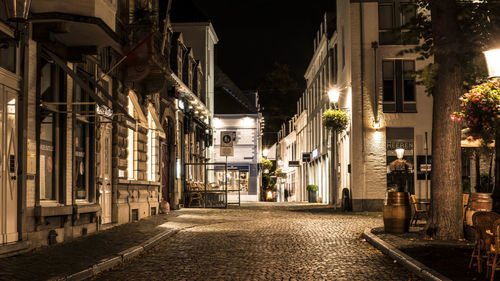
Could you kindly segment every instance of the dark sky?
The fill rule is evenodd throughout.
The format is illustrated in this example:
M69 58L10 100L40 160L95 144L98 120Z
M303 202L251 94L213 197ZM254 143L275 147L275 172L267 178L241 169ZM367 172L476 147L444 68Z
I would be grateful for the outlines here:
M242 90L253 89L266 73L270 72L275 61L289 65L292 75L302 87L305 83L303 76L313 53L313 40L321 22L323 13L328 9L332 10L335 0L311 0L306 3L301 1L279 0L191 0L210 17L220 41L216 47L216 62L220 67Z

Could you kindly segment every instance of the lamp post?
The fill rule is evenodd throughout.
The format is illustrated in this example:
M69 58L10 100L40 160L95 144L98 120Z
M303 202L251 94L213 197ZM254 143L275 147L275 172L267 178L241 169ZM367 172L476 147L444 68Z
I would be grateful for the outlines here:
M331 167L330 173L331 181L331 191L333 194L332 199L335 210L337 206L337 199L338 195L337 188L337 162L336 151L337 141L336 143L337 137L337 131L332 129L331 134L331 163L330 167ZM333 88L328 91L328 95L331 107L332 105L335 110L340 96L340 93L338 89Z
M499 213L500 209L500 120L499 116L497 116L495 124L495 186L494 191L492 196L493 198L493 210ZM493 49L484 52L487 64L490 79L496 79L500 78L500 49Z

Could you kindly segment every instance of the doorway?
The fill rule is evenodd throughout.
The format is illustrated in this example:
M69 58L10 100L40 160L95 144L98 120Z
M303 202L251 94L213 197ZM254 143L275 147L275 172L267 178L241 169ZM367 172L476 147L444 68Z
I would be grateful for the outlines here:
M18 241L17 222L17 214L18 210L17 201L17 146L17 130L16 126L17 114L17 93L13 90L0 84L0 241L2 244Z
M102 211L101 220L101 224L106 224L112 222L112 197L111 174L111 157L112 145L111 141L112 131L112 127L110 123L103 123L101 126L101 139L100 137L101 147L100 153L101 163L100 176L101 180L99 201Z

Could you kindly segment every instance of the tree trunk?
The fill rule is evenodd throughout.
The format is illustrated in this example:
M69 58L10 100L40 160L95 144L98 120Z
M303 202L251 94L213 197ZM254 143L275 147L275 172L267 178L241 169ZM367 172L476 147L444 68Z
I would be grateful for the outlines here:
M435 55L434 59L438 67L435 89L433 99L433 127L432 144L433 166L431 185L431 214L427 227L428 233L436 239L445 240L459 239L463 236L462 209L461 157L460 148L460 125L456 122L451 121L450 115L454 112L459 110L459 98L462 93L463 75L460 63L460 34L457 19L457 5L455 0L430 0Z

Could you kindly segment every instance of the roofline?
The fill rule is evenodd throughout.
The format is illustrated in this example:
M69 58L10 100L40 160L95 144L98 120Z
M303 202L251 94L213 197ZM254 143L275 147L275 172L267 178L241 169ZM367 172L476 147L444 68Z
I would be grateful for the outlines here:
M214 44L217 44L219 41L219 39L211 22L209 21L207 22L172 22L172 26L204 26L209 28L209 30L212 34L214 40Z

